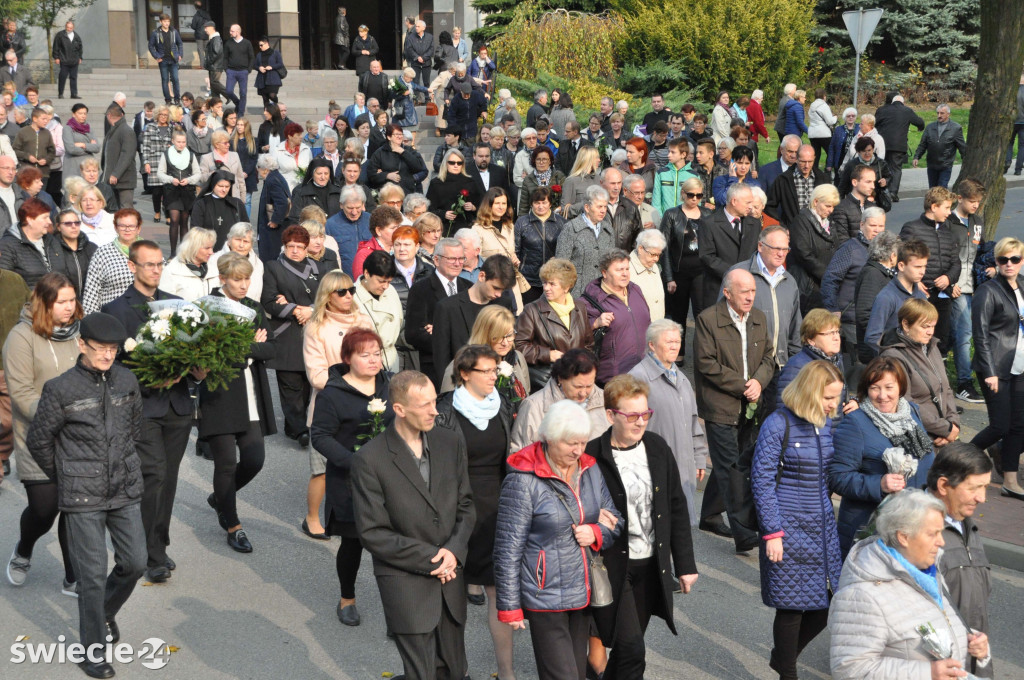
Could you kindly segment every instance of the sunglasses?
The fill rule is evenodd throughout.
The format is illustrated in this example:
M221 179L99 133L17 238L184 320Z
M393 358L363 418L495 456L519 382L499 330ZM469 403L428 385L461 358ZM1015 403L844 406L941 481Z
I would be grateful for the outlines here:
M634 423L641 418L645 421L649 421L654 412L654 409L649 409L643 412L637 413L629 413L617 410L618 409L608 409L613 412L624 417L628 423Z
M689 198L703 198L704 194L701 192L702 193L697 193L685 192L685 195Z
M1011 264L1019 264L1022 260L1022 256L1017 255L1015 256L1004 256L996 257L996 262L1001 265Z
M74 220L76 221L62 221L61 220L60 225L65 226L79 226L83 223L82 222L78 220Z
M454 166L463 166L463 162L459 161L449 161L448 160L447 165Z
M351 287L339 289L333 292L340 297L344 297L346 295L350 295L354 296L356 292L356 286L351 286Z

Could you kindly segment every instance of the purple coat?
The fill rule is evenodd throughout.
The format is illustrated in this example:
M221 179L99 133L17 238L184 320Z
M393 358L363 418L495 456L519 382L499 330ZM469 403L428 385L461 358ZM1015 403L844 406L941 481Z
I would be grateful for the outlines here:
M649 307L639 286L631 282L627 287L629 305L624 304L620 298L603 291L600 278L589 283L585 288L585 293L595 300L605 312L613 313L615 318L603 340L596 380L601 385L618 375L627 373L643 359L646 351L646 331L651 322ZM602 312L583 297L580 301L585 307L588 318L588 322L592 325Z
M762 537L782 532L783 560L771 563L767 558L763 541L760 550L760 567L763 601L766 606L782 609L808 610L827 609L829 605L828 591L838 588L841 565L838 531L827 482L827 469L833 454L832 429L829 420L821 429L798 417L785 407L780 407L776 412L767 417L761 427L753 457L751 481ZM787 420L790 424L786 451L781 453ZM779 471L780 452L782 456L781 476Z

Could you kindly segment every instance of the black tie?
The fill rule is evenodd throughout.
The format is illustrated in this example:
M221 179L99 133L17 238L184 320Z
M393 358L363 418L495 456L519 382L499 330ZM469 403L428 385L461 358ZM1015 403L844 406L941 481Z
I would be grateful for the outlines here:
M742 236L741 224L741 220L738 218L733 218L732 224L738 236Z

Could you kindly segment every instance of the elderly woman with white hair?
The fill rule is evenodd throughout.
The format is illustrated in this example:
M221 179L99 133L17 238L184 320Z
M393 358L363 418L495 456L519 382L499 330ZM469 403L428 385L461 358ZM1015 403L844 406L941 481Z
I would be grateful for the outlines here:
M842 165L860 132L860 125L857 121L858 111L852 107L847 107L842 114L842 124L835 127L833 131L831 141L828 148L826 163L826 171L834 173L835 182L838 182L840 176L839 171Z
M509 456L499 501L493 557L498 619L516 629L525 629L525 618L530 620L529 628L540 680L585 680L590 626L591 589L588 583L588 556L617 539L621 518L594 458L584 452L591 433L590 419L581 405L564 399L550 407L540 425L538 441Z
M859 132L855 134L851 142L845 158L841 160L843 165L853 160L857 157L857 151L853 148L857 141L862 138L867 137L871 138L875 143L874 148L875 156L884 160L886 150L885 143L881 135L877 130L875 126L876 119L874 115L870 114L862 114L860 118L860 127Z
M665 301L666 297L664 276L659 262L668 242L665 237L658 229L643 229L637 237L636 247L630 255L630 280L639 286L649 307L651 320L656 321L665 317Z
M250 284L245 295L246 298L259 302L262 291L263 283L264 266L254 249L256 237L256 230L250 222L238 222L232 226L228 232L224 246L210 257L209 266L212 276L216 277L220 275L217 263L220 257L229 252L238 254L246 258L253 267Z
M259 252L260 259L265 262L277 259L281 251L281 232L290 208L291 190L286 180L279 171L276 157L271 154L264 154L259 156L257 163L257 171L263 185L256 214Z
M843 567L838 589L831 603L829 616L831 673L834 680L906 678L959 678L973 657L983 669L991 660L987 635L967 628L949 596L943 576L936 568L937 557L944 543L945 509L943 502L922 490L906 489L888 498L878 509L873 521L876 534L855 544ZM937 659L928 647L932 641L942 641L946 658Z
M211 267L209 263L217 236L213 230L194 226L186 234L175 257L166 264L160 279L159 289L192 302L211 293L220 283L216 266Z

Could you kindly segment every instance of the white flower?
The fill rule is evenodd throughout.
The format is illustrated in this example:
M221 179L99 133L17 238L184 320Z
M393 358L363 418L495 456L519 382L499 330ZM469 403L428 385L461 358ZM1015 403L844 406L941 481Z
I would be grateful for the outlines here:
M130 352L134 351L139 343L133 338L127 338L124 343L124 347L125 351Z
M165 319L160 319L151 323L150 329L154 339L158 341L169 337L171 330L170 322Z
M373 398L368 404L367 408L369 413L375 415L384 413L386 409L386 401L379 398Z
M157 314L159 319L168 320L172 318L174 314L174 310L170 308L165 308L160 310Z
M498 372L499 376L504 377L511 377L513 374L513 367L505 361L501 361L498 366Z

